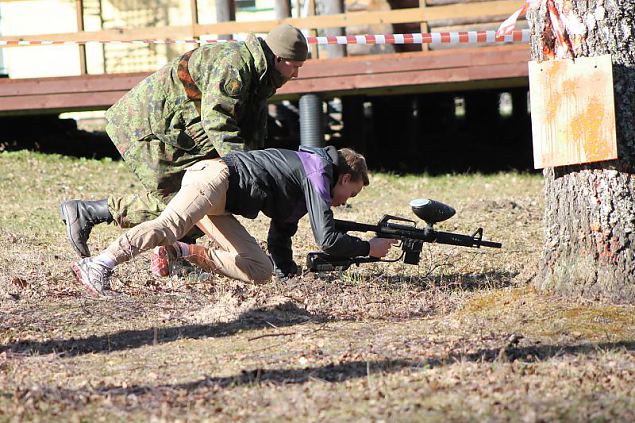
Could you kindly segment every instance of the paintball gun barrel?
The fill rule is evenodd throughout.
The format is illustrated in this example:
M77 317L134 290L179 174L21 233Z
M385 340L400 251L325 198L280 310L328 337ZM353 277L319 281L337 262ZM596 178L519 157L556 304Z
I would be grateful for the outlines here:
M354 264L374 262L394 262L403 259L404 263L415 265L419 263L421 250L424 242L480 248L481 247L502 248L502 243L483 240L483 229L479 228L471 235L437 231L433 228L434 224L448 219L456 213L452 207L438 201L427 199L419 199L409 202L414 214L425 222L426 226L418 229L414 220L396 216L386 215L375 225L335 219L335 226L338 231L345 232L374 232L377 237L396 239L401 242L402 253L398 258L391 260L382 259L374 257L337 257L321 252L310 252L307 256L307 267L309 271L321 271L344 270Z

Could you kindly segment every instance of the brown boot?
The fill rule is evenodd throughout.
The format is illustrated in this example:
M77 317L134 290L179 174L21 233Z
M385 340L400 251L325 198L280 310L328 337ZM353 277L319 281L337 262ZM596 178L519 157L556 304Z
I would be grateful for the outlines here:
M207 248L199 245L194 244L190 244L189 249L190 255L183 257L184 259L207 272L214 272L218 269L216 265L209 256Z

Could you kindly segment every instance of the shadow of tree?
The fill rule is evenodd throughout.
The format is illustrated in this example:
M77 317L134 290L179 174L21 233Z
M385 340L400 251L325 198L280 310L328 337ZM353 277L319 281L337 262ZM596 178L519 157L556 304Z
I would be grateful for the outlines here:
M20 389L12 393L0 393L6 397L13 397L17 400L27 397L35 402L42 401L63 401L77 403L91 396L114 397L125 397L129 395L142 396L162 396L180 394L184 391L188 394L201 391L229 388L257 384L283 385L288 384L302 384L315 380L333 383L338 383L379 374L395 373L405 369L429 369L451 365L460 360L474 362L493 362L501 359L500 349L483 349L475 353L468 355L452 353L440 359L435 358L423 360L391 359L368 361L354 361L338 364L331 364L315 367L276 369L265 369L259 368L228 376L209 376L190 382L175 384L114 386L74 389L41 387ZM589 343L567 346L551 345L505 348L507 360L518 360L537 361L568 354L576 355L604 351L624 349L628 351L635 351L635 341L623 341L625 342Z
M73 356L92 353L105 353L136 348L148 345L168 343L180 339L199 339L211 337L220 337L233 335L240 330L250 330L274 326L279 327L290 326L308 321L322 322L327 320L325 316L310 313L289 301L272 307L268 307L251 309L243 313L234 320L226 323L206 324L194 324L162 328L152 328L136 330L126 330L108 334L91 336L81 339L59 339L43 341L20 341L0 346L0 353L6 351L36 355L55 353L64 356Z
M157 388L163 388L193 391L205 387L219 387L224 388L255 384L302 384L312 380L318 380L326 382L337 383L381 373L393 373L405 368L414 368L422 366L420 362L408 360L395 360L388 359L372 361L354 361L338 364L332 364L316 367L277 369L257 369L246 371L242 371L238 374L224 377L217 377L209 376L196 381L171 385L160 385L155 387L141 386L132 386L126 389L126 393L145 393ZM105 393L112 394L113 388L104 388Z
M316 367L277 369L256 369L248 371L243 371L235 375L220 377L207 376L195 381L177 384L147 385L109 386L94 388L69 389L60 387L38 387L21 389L13 393L4 393L4 396L13 397L19 401L23 398L28 398L35 403L43 401L48 401L80 403L84 399L95 395L112 398L133 395L137 397L146 396L162 396L194 392L228 388L258 384L282 385L287 384L302 384L313 380L317 380L333 383L339 383L349 380L371 376L378 373L393 373L405 368L415 368L421 366L420 362L405 360L388 360L374 361L355 361L339 364L332 364Z
M623 349L627 351L635 351L635 341L622 341L618 342L592 343L587 343L575 345L533 345L521 347L512 346L508 345L501 348L493 348L483 349L471 354L452 354L447 358L436 364L444 365L448 362L454 362L462 359L473 362L492 362L497 360L510 361L520 360L528 362L534 362L541 361L555 357L566 355L573 355L588 354L600 351L611 351Z

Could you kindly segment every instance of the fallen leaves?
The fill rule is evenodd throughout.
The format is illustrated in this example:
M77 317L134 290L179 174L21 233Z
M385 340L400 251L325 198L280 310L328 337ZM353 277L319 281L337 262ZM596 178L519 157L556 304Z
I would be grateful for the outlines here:
M28 287L29 285L29 283L25 279L15 276L11 278L11 283L15 286L21 289L24 289Z

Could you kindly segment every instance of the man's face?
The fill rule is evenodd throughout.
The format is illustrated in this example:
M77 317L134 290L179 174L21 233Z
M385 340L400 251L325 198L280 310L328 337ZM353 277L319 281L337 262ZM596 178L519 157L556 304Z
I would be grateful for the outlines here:
M350 174L339 175L338 181L333 189L332 193L333 197L332 206L340 206L345 205L348 199L356 196L363 189L364 185L362 180L357 181L353 181Z
M291 79L297 77L299 72L299 68L303 66L304 61L292 61L277 57L275 63L275 67L278 72L282 75L286 82Z

